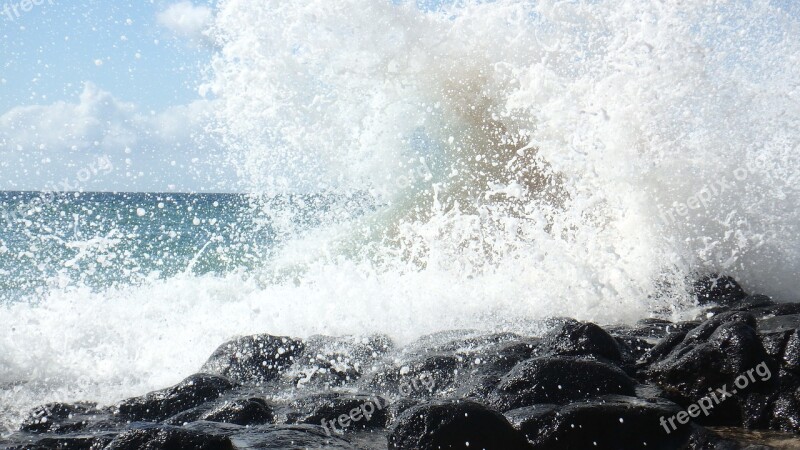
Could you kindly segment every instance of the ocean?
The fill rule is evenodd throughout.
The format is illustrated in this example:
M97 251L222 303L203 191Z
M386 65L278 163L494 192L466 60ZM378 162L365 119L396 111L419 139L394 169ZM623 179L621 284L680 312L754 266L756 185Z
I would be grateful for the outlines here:
M798 15L783 2L481 1L439 3L362 0L300 2L221 0L209 35L217 47L203 91L215 101L214 132L221 134L249 194L2 193L0 203L5 212L0 234L0 416L8 427L17 423L29 408L46 402L88 400L108 404L172 384L197 371L216 346L235 336L256 333L297 336L386 334L402 344L427 333L456 329L538 333L541 319L563 316L605 324L630 323L649 317L685 319L696 309L690 289L697 276L721 272L735 277L750 292L766 293L778 301L797 301L800 288L800 110Z

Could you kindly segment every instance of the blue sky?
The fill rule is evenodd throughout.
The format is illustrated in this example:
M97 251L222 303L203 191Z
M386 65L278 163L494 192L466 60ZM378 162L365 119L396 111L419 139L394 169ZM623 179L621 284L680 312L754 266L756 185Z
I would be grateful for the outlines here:
M202 99L197 90L214 49L202 34L213 16L213 0L160 0L112 1L37 0L38 5L26 4L21 0L0 0L0 53L3 59L0 80L0 190L40 190L59 183L65 177L81 190L229 191L237 189L233 170L219 166L225 158L220 147L203 135L204 122L197 118L210 110L209 99ZM92 165L99 158L108 158L114 165L114 171L79 180L76 174Z
M20 9L20 17L10 20L7 14L0 15L3 39L0 47L3 57L2 84L0 88L0 112L19 105L74 99L80 94L83 82L90 80L101 88L124 96L124 100L134 102L146 108L161 109L171 105L185 103L197 97L198 68L211 56L207 46L189 44L157 22L157 14L169 5L165 2L141 1L121 2L111 1L69 2L62 0L46 0L26 14ZM17 3L13 1L0 0L0 5Z
M0 190L39 190L68 185L80 190L153 191L234 191L242 189L223 149L207 131L214 100L201 97L197 90L214 50L202 33L213 20L215 0L0 0ZM800 3L795 0L771 0L796 18L800 13ZM414 0L421 9L432 9L458 0ZM114 170L92 170L100 160L109 163Z

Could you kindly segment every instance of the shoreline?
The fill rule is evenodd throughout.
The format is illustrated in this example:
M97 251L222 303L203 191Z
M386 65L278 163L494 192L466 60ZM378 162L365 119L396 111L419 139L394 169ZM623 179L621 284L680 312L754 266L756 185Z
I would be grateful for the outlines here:
M89 403L44 405L31 412L18 431L0 441L0 449L195 449L268 449L294 442L295 448L423 449L434 448L541 449L566 448L626 449L647 443L647 448L674 449L748 448L798 448L800 444L800 353L800 303L776 303L762 295L749 295L730 277L705 277L695 285L698 305L704 308L702 319L674 323L660 319L643 319L635 325L600 326L571 319L551 319L551 330L539 338L507 332L478 335L456 331L426 336L400 348L384 334L364 338L317 336L301 339L263 334L238 338L220 345L200 370L177 385L105 407Z

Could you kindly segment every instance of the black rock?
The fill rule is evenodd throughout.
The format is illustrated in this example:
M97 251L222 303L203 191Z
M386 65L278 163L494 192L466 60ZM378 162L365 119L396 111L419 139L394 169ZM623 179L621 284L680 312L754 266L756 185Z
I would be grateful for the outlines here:
M43 434L23 435L16 434L11 436L5 441L0 439L0 450L102 450L112 441L115 436L113 433L106 433L98 432L96 433L72 433L56 435Z
M774 379L762 380L755 376L738 389L735 383L737 377L746 375L749 370L752 375L758 366L761 372L775 373L777 368L767 353L755 331L751 326L755 322L751 315L738 313L725 317L715 317L694 330L662 360L655 363L649 368L647 375L664 389L668 397L685 407L708 397L710 392L716 394L718 388L727 389L726 399L712 409L709 417L702 416L698 420L702 423L725 425L742 425L745 421L758 422L763 412L747 408L760 408L758 400L746 401L750 393L767 395L774 389Z
M308 424L320 426L332 432L340 434L351 430L382 428L386 426L388 421L388 408L389 404L385 398L378 396L338 393L315 394L291 402L288 407L287 422L291 423Z
M766 334L762 334L761 339L765 349L770 356L779 363L781 369L800 375L800 328L791 330L775 332Z
M750 308L748 311L755 316L758 320L779 316L797 315L800 314L800 303L782 303L770 306Z
M800 328L800 314L794 314L790 315L784 315L760 317L757 321L757 328L759 333L764 334L777 333L785 331L792 331Z
M564 406L552 404L534 404L536 405L527 406L510 410L503 413L515 429L520 431L530 443L535 443L539 436L544 434L553 423L560 410Z
M517 365L514 369L501 379L497 386L489 395L489 403L503 411L543 403L561 404L572 401L583 400L610 394L635 396L635 381L617 367L600 361L567 357L544 357L527 360Z
M264 399L258 398L247 398L245 399L238 399L223 403L204 413L199 416L200 420L241 425L245 426L254 425L261 425L273 422L274 416L272 408Z
M234 384L226 378L208 374L194 374L176 385L166 389L150 393L144 396L132 398L124 401L117 407L119 416L130 421L161 421L202 404L217 399L224 393L234 388Z
M609 450L642 448L667 450L678 449L688 441L689 433L689 424L682 425L674 420L673 416L680 412L680 406L662 399L647 400L623 396L605 396L586 403L571 404L560 408L554 405L536 405L506 412L506 415L514 426L522 432L535 449L591 449ZM672 417L675 428L667 421Z
M227 437L207 434L181 428L163 425L153 425L131 429L118 435L104 450L233 450L233 446Z
M634 365L646 356L655 345L643 339L634 337L615 337L622 355L622 362L626 365Z
M724 439L705 428L696 425L692 425L688 444L685 450L742 450L742 446L731 440ZM771 450L769 447L763 450ZM747 449L750 450L757 450L755 449Z
M789 371L800 374L800 328L799 328L792 331L789 335L784 346L780 360L782 368Z
M405 411L398 419L389 436L389 448L395 450L450 449L522 450L530 448L522 434L515 430L503 415L478 403L470 401L438 401L420 404Z
M282 372L292 365L295 359L304 349L304 342L287 337L280 337L265 334L242 337L228 342L218 347L201 369L202 372L221 375L241 383L263 383L275 379Z
M674 348L682 343L686 337L688 331L679 331L670 334L645 353L642 358L642 363L645 368L654 362L665 358Z
M776 304L769 296L756 294L758 295L749 295L740 301L738 303L734 308L741 310L749 310L755 308L759 308L773 306Z
M20 430L24 432L51 433L67 433L81 431L100 416L107 416L104 412L97 409L96 404L88 403L67 404L61 403L54 403L39 407L30 412L28 416L21 424Z
M266 450L273 449L277 450L298 449L354 450L356 447L349 441L334 435L328 435L320 426L302 425L268 425L266 426L254 427L231 434L229 438L235 449L248 450Z
M769 428L794 433L800 433L800 377L782 370L779 375L780 387L780 391L772 403L769 424Z
M721 325L731 323L740 323L754 329L757 328L757 321L751 313L738 311L731 311L715 315L689 331L686 336L682 344L683 346L707 340Z
M546 334L542 341L542 347L547 355L574 356L592 356L605 359L617 363L622 362L622 355L617 341L597 324L572 321L567 322Z
M313 336L306 340L304 352L295 359L295 363L285 375L292 378L292 384L296 386L323 388L333 388L340 387L357 380L381 358L393 349L394 345L390 338L384 335L375 335L364 338L348 337Z
M525 340L522 336L510 332L496 333L486 335L476 331L463 331L460 333L457 332L453 334L446 332L425 336L421 338L409 345L409 349L423 349L427 353L435 353L439 352L463 355L485 353L488 349L496 348L510 342ZM437 339L449 334L451 334L450 339L446 339L444 343L436 342Z
M728 276L708 275L695 282L694 287L694 292L700 305L704 305L712 303L724 306L734 306L748 295L745 292L735 280Z
M500 380L504 376L519 363L532 357L539 347L540 342L536 339L525 339L518 341L501 343L495 348L487 349L477 354L465 356L470 363L464 365L460 368L461 374L459 381L450 395L454 398L471 398L481 400L486 400L488 395L495 387Z
M783 358L784 351L787 342L792 335L794 331L782 331L780 332L768 333L766 334L760 333L761 340L767 354L774 360L779 361Z
M405 398L412 398L423 399L428 398L434 394L450 388L456 381L459 370L465 366L464 359L450 354L439 353L424 355L414 360L407 362L400 367L390 367L382 370L371 376L366 384L367 388L394 396L398 395Z

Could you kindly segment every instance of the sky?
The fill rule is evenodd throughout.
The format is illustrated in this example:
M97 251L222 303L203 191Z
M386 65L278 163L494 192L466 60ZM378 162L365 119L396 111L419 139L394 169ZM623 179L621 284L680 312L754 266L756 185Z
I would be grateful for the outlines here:
M215 99L201 97L199 86L209 75L206 68L215 50L204 32L214 19L215 0L0 0L0 179L0 190L71 190L90 191L227 192L243 190L223 148L208 130ZM800 14L800 3L795 0L770 0L795 15ZM443 0L415 0L420 8L431 9L441 5Z
M82 0L0 0L0 148L0 190L70 190L93 191L225 192L239 190L234 169L225 165L225 152L208 131L213 99L201 97L198 87L208 75L206 69L214 50L204 33L213 18L214 2L206 0Z

